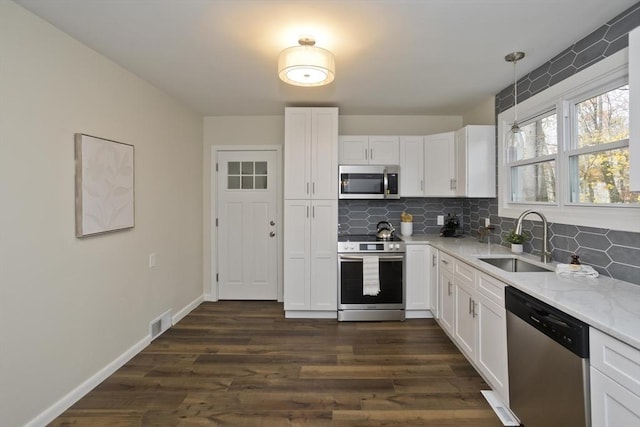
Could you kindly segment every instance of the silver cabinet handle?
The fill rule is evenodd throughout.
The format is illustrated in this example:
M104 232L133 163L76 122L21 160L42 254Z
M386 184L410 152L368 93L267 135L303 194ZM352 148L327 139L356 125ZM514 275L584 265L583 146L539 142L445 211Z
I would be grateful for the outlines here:
M309 218L309 206L307 206L306 209L306 217Z
M437 258L435 254L433 255L432 256L432 266L434 266L434 268L437 264Z
M306 194L309 194L309 182L307 182L306 185Z
M473 302L471 298L472 297L469 297L468 306L469 314L472 314L473 310Z
M447 265L450 263L446 260L442 259L441 262L446 265Z
M450 189L454 190L455 188L456 190L457 182L456 184L456 179L450 179Z
M451 289L452 284L450 283L452 282L448 281L448 295L450 296L452 294Z
M272 219L269 224L272 226L275 226L275 223Z
M269 236L273 238L276 234L275 232L271 231L269 234Z
M368 148L366 148L364 153L365 155L365 160L368 160Z
M374 160L374 154L373 156L374 152L372 148L370 150L370 160Z
M315 194L315 182L313 182L312 185L312 194Z

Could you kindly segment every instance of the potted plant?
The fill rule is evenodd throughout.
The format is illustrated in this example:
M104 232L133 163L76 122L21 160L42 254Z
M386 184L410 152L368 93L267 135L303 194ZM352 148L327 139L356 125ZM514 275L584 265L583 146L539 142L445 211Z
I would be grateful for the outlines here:
M511 244L511 248L512 252L517 253L523 253L523 243L529 240L530 236L526 233L518 234L513 230L505 237L505 241Z

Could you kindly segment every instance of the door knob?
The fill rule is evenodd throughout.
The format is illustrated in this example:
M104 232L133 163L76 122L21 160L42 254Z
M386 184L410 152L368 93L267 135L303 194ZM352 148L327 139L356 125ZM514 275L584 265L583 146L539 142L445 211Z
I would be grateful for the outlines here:
M270 221L270 225L272 226L275 226L275 222L273 221L274 220Z
M275 232L271 231L269 234L270 237L274 237L275 236Z

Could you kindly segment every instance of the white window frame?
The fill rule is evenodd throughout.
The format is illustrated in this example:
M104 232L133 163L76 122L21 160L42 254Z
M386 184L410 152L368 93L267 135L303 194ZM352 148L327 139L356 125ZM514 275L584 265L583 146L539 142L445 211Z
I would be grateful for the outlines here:
M613 55L537 94L518 104L518 117L526 118L538 116L542 113L554 109L558 115L558 154L556 158L556 203L535 203L511 202L510 193L511 179L509 166L505 164L504 145L505 136L510 129L514 116L513 107L499 114L497 119L498 141L498 192L499 196L498 213L501 217L516 218L525 210L532 209L543 213L550 222L627 231L640 232L640 208L636 205L595 205L570 203L569 193L569 145L572 131L569 126L570 103L597 89L610 87L613 82L624 82L628 77L628 49L625 48Z

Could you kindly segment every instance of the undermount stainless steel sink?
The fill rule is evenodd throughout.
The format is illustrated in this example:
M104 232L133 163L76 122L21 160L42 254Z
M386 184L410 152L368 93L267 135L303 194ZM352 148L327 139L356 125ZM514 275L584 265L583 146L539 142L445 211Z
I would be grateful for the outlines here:
M549 272L554 270L550 265L547 267L534 264L518 258L512 257L497 257L493 258L478 258L482 261L508 272Z

